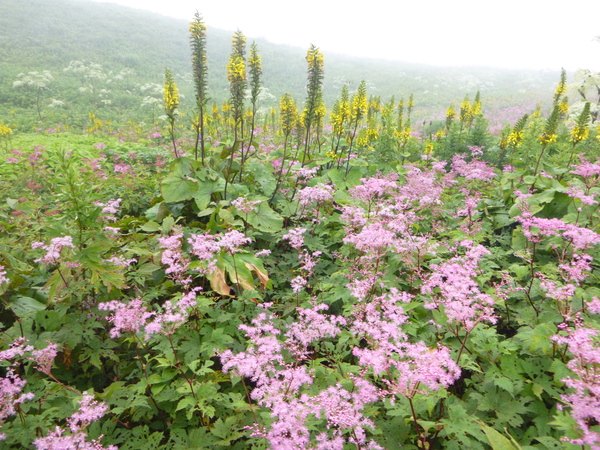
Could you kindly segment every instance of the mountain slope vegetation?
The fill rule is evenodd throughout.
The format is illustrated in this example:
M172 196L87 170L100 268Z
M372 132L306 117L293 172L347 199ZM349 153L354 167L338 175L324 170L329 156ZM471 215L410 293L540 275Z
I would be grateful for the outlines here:
M12 88L20 73L50 71L53 78L43 93L45 99L58 99L72 109L91 100L78 95L84 81L63 70L74 60L101 66L102 72L95 87L112 93L93 100L93 109L97 111L111 103L111 114L137 108L147 92L140 92L139 87L147 83L162 84L165 67L172 69L189 106L193 100L188 25L186 21L112 4L91 2L87 0L4 0L0 5L0 50L3 60L0 70L0 118L19 108L32 109L33 103L32 94ZM532 104L550 99L553 84L559 76L554 72L501 70L485 68L444 68L388 61L351 58L325 52L324 98L329 108L338 95L343 84L349 84L350 90L356 89L362 79L367 81L370 95L379 96L384 102L392 96L398 99L414 94L419 109L442 112L451 102L460 102L465 95L481 91L487 106L496 108L521 103ZM305 97L305 50L256 39L263 62L263 86L270 95L263 100L263 107L277 106L277 99L288 92L301 103ZM231 32L208 27L207 39L210 96L219 104L228 98L226 66L230 48ZM115 75L124 72L126 80L115 85ZM123 92L128 92L129 100L123 100ZM513 98L516 86L519 98ZM204 19L210 27L210 16Z

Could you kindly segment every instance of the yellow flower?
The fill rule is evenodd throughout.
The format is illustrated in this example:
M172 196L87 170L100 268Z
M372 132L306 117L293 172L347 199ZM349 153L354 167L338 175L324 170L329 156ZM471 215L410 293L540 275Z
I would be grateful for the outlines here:
M434 149L434 147L433 143L429 142L425 144L424 154L428 155L432 153Z
M320 119L321 118L325 117L326 113L326 108L324 103L322 101L319 105L315 110L315 116Z
M368 134L365 128L362 128L359 132L357 137L356 140L357 141L357 145L363 147L367 145L368 143Z
M4 124L0 123L0 137L7 137L13 134L13 132L11 128Z
M453 120L455 118L456 114L456 112L453 105L450 105L447 110L446 112L446 116L449 120Z
M294 99L288 94L284 94L280 101L280 113L282 130L285 135L289 134L295 125L298 118L298 114L296 105Z
M587 139L589 135L589 128L586 126L575 126L571 131L571 140L573 143L577 143L583 141Z
M558 105L559 107L559 111L561 114L565 114L568 112L569 108L569 106L568 101L563 101Z
M321 68L324 63L323 54L319 50L319 49L315 47L311 47L308 52L306 58L308 65L309 69L316 68Z
M507 140L509 145L510 144L511 144L517 147L521 144L523 139L524 139L524 131L517 131L519 132L512 131L508 136Z
M178 89L176 85L171 72L167 68L165 75L165 80L163 92L164 98L164 104L167 115L173 115L175 110L179 105L179 96Z
M230 81L246 80L246 68L244 59L240 56L232 56L229 60L227 67L228 77Z
M378 129L373 127L369 127L366 132L368 140L372 140L377 139L379 135L379 131Z
M561 80L559 83L555 92L555 98L557 98L566 93L567 89L567 83Z
M262 60L258 52L251 52L249 58L248 63L251 67L255 67L258 71L262 70Z
M544 133L538 137L541 144L546 145L553 142L556 142L557 136L554 132L553 134L548 134Z

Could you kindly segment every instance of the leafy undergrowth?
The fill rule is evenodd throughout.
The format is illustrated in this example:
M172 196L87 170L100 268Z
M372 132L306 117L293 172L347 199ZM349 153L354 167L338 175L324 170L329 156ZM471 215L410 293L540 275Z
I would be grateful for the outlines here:
M3 448L110 448L131 449L260 448L289 449L393 448L508 449L599 448L600 292L598 285L598 184L600 165L589 157L600 150L595 135L581 137L536 118L505 133L511 140L475 145L477 125L452 123L436 140L399 135L391 146L383 121L377 139L355 145L333 131L311 148L295 144L299 132L257 128L254 154L226 137L211 142L203 162L191 156L193 144L180 139L178 158L173 158L160 136L136 140L98 134L78 135L62 133L14 136L0 157L0 287L2 332L0 417Z

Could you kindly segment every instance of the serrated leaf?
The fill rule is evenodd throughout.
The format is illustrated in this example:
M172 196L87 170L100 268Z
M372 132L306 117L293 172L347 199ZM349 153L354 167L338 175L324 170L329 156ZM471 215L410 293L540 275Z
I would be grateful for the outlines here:
M196 404L196 399L192 396L187 396L183 398L178 402L175 412L183 409L187 409L187 408Z
M493 383L497 386L508 392L512 395L514 394L514 386L512 381L508 378L501 375L499 375L493 379Z

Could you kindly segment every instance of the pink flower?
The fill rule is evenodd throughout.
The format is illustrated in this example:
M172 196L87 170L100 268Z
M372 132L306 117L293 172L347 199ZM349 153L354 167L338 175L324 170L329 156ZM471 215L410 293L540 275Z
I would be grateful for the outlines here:
M136 263L137 259L136 258L126 259L122 256L114 256L110 258L106 260L106 261L111 263L118 267L124 268Z
M165 236L158 238L160 246L163 250L161 258L161 263L169 267L164 271L168 275L176 282L186 286L192 282L191 277L187 276L186 275L190 262L190 260L184 256L181 247L182 245L181 240L183 237L183 233L179 233L171 236Z
M592 163L582 158L581 163L577 166L575 166L575 170L571 171L571 173L578 175L584 178L596 177L600 175L600 164L596 163Z
M350 195L363 201L368 203L377 198L397 191L398 187L396 182L397 178L397 174L393 174L385 178L371 177L373 178L362 178L361 180L362 184L349 189Z
M494 301L492 297L481 292L477 283L474 278L478 275L478 263L482 256L491 253L481 245L476 245L470 241L464 241L459 244L467 249L466 254L462 256L456 256L447 261L437 264L431 264L432 272L422 285L421 290L423 294L430 295L425 302L424 306L428 309L435 309L443 306L448 319L448 323L456 322L460 323L468 330L472 330L478 322L485 322L496 323L496 317L493 309Z
M10 282L10 281L6 276L7 272L4 270L4 266L0 266L0 285L4 283L9 284Z
M231 202L232 206L236 207L241 214L248 214L252 213L261 202L261 200L254 201L250 201L243 197L239 197Z
M82 430L90 424L98 420L104 416L109 408L103 403L93 400L94 397L84 392L83 398L79 402L81 407L67 421L71 434L64 434L67 431L57 426L54 431L49 433L48 436L36 439L33 444L37 450L117 450L116 446L112 445L106 448L101 445L100 440L102 436L97 440L87 441L87 434Z
M303 228L294 228L296 229L289 230L287 234L282 237L283 240L289 240L291 247L297 250L300 250L304 243L303 235L307 230Z
M488 181L496 177L493 166L488 166L486 162L476 159L466 163L464 154L456 154L452 160L452 170L459 175L464 177L467 180L479 180Z
M53 238L48 246L47 246L40 242L34 242L32 245L32 249L42 248L42 249L46 250L46 255L34 261L36 262L41 262L45 264L57 264L61 257L61 252L63 248L76 248L73 244L71 236L65 236L63 237Z
M188 243L192 246L191 253L197 257L200 261L204 263L204 266L195 268L198 272L205 274L210 274L213 270L216 263L216 255L221 249L221 248L217 240L217 236L206 233L200 235L190 234L190 238L188 238Z
M242 233L236 230L233 230L226 233L220 237L219 244L220 248L225 250L232 254L239 252L239 247L240 247L249 243L252 242L252 239L247 237Z
M320 184L314 187L306 187L299 191L299 203L303 206L307 206L312 203L322 204L333 200L333 194L332 196L333 187L330 185L326 185Z
M551 338L559 344L566 344L569 352L573 355L573 359L566 365L575 375L562 380L573 391L561 397L566 406L570 407L572 416L576 421L582 436L577 439L564 439L568 442L582 446L587 445L595 449L600 448L600 433L592 429L590 424L600 422L600 401L598 395L600 391L600 347L598 343L598 330L576 324L574 328L566 330L567 336L556 335Z
M45 374L50 375L52 364L58 352L58 345L54 343L47 341L48 346L44 349L32 351L32 358L29 358L37 363L37 369Z
M114 325L110 332L110 337L114 339L120 336L124 332L138 333L146 324L147 320L154 316L157 313L148 311L140 299L130 300L128 304L116 301L101 303L98 306L99 310L112 311L114 312L106 319Z
M385 229L381 223L378 222L373 224L365 226L359 233L350 233L342 240L347 243L352 243L359 250L366 252L384 252L389 248L395 244L395 233Z

